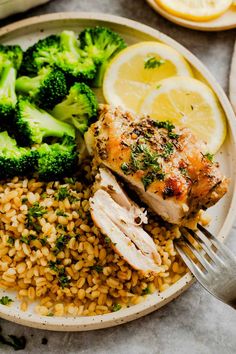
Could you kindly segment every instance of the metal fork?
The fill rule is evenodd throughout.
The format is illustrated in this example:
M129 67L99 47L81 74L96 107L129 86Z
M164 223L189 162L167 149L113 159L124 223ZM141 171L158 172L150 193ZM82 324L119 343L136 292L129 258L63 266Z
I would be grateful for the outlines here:
M181 229L182 238L175 243L175 247L185 263L202 286L210 293L218 299L236 309L236 258L228 248L223 244L207 230L198 223L198 230L201 231L197 233L192 230L185 228Z

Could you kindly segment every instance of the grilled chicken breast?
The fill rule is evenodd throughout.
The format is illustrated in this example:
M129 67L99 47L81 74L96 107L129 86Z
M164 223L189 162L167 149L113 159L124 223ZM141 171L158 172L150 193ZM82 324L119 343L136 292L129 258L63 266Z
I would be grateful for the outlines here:
M106 235L111 239L112 245L116 252L122 256L133 268L141 271L146 274L155 274L164 270L160 267L161 259L156 246L153 240L143 229L141 224L147 222L147 217L143 210L140 208L129 199L119 184L109 170L102 168L99 172L95 186L95 191L94 195L90 200L90 209L92 217L95 223L100 229L102 233Z
M100 108L99 120L91 126L86 135L86 141L89 152L93 154L97 163L107 167L122 177L137 192L141 199L166 221L176 224L181 224L188 218L195 214L201 209L205 209L215 204L227 192L228 180L221 173L218 164L212 161L212 156L207 153L205 144L197 139L188 129L175 127L169 122L158 122L146 117L136 117L129 112L103 104Z

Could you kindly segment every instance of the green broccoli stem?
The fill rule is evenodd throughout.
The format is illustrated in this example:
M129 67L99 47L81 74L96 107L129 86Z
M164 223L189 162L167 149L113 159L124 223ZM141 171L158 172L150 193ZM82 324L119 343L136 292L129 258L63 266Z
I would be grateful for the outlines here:
M0 133L0 154L4 153L6 151L10 151L16 149L17 145L15 140L8 135L7 131L5 131Z
M40 75L33 78L32 78L25 76L19 77L16 81L16 85L15 87L17 92L25 94L34 94L38 89L42 80L44 77L44 75L40 76Z
M88 108L85 103L84 105L83 102L83 97L80 101L80 96L76 97L76 100L71 100L71 99L70 95L69 97L60 103L55 106L51 113L56 118L60 119L60 121L64 121L69 120L74 116L79 117L77 116L85 117L86 119L87 115ZM79 106L78 104L79 101Z
M1 72L0 85L0 97L10 99L14 106L16 104L17 100L16 94L15 91L16 73L16 69L13 67L11 62L9 61L10 62L5 62L3 68Z
M62 47L64 51L67 51L71 53L76 57L79 59L80 57L80 53L77 40L75 35L73 31L63 31L60 36L61 44Z
M104 76L106 69L108 65L108 62L106 61L104 61L100 64L98 64L97 69L97 73L92 83L92 86L98 88L102 87Z
M32 106L28 105L25 111L25 112L30 119L31 120L36 124L38 123L38 125L42 127L42 133L43 137L52 137L50 136L61 138L65 135L68 135L74 138L75 136L75 132L73 127L68 124L58 120L49 114L45 111L37 109Z

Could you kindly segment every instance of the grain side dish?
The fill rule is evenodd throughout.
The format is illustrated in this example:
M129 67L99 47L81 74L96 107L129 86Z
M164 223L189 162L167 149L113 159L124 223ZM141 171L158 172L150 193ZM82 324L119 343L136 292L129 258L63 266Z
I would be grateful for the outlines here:
M164 270L157 276L144 277L142 273L132 269L123 259L114 252L111 246L111 241L108 237L104 237L92 222L89 210L89 198L91 194L91 187L90 164L83 166L86 178L68 179L65 183L53 182L40 182L35 179L21 179L17 177L10 181L0 185L0 210L1 216L0 229L0 287L7 289L16 289L22 302L20 307L25 311L30 301L39 300L36 309L37 313L48 316L79 315L96 315L108 313L143 301L146 295L152 293L156 290L163 291L178 280L186 271L186 267L177 255L173 245L173 239L180 236L178 227L169 225L165 226L163 222L155 221L151 216L145 228L153 238L161 257L161 266Z

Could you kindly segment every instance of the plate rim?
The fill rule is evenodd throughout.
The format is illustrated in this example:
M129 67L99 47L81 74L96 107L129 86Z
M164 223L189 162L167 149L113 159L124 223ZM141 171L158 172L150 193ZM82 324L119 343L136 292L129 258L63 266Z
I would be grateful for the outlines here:
M16 312L14 308L5 306L1 306L0 311L0 317L27 326L43 329L58 331L82 331L98 329L115 326L139 318L160 308L177 297L188 288L194 281L193 276L188 272L187 274L165 291L160 294L155 294L148 297L141 303L122 310L117 312L101 315L85 317L71 317L67 316L61 317L52 317L40 316L36 314L30 314L20 310ZM56 22L72 20L77 21L86 20L106 22L111 24L120 25L139 32L153 37L168 44L184 55L189 62L199 71L211 86L218 98L225 112L232 137L232 142L236 157L236 119L228 98L214 77L200 60L182 45L170 37L153 28L133 20L128 19L124 17L93 12L63 12L31 17L8 25L0 29L0 41L4 39L8 34L13 34L19 30L30 28L33 25L44 25L48 22ZM232 187L230 208L225 220L218 234L220 240L224 241L231 230L236 212L236 178ZM233 172L236 176L236 165ZM63 323L59 320L63 318Z
M224 31L236 28L236 20L235 18L235 23L231 23L227 25L220 25L212 26L212 21L200 21L202 22L193 21L181 18L174 15L168 13L167 11L157 4L155 0L146 0L146 1L152 8L155 11L161 15L168 20L180 26L195 30L210 32L219 31ZM236 12L235 10L235 14L236 16ZM227 13L228 9L226 12Z

